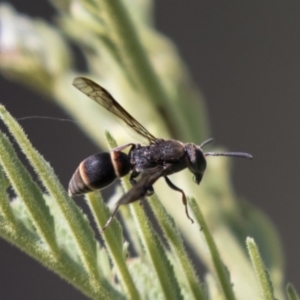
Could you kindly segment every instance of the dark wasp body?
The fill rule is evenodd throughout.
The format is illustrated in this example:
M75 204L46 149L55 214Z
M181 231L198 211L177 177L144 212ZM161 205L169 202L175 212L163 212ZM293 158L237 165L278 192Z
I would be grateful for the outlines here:
M98 153L87 158L78 167L70 181L69 186L69 194L72 196L90 192L94 190L102 189L112 183L115 179L126 175L131 172L130 177L130 181L133 186L131 190L124 194L118 202L111 216L103 228L103 230L108 226L116 213L119 206L123 204L128 204L153 193L153 185L160 177L164 177L169 187L181 193L187 217L193 222L188 213L187 206L187 201L184 191L173 184L167 176L187 168L193 173L195 183L200 183L206 168L206 161L205 156L231 156L247 158L253 158L250 154L237 152L219 153L211 152L203 153L202 147L212 141L212 139L207 140L199 146L192 143L185 143L175 140L169 140L157 139L150 133L126 111L119 104L105 89L87 78L79 77L74 80L73 85L92 99L120 118L135 131L150 141L148 146L142 146L139 144L129 143L112 149L110 153ZM130 146L128 154L121 152ZM140 176L138 181L135 179Z

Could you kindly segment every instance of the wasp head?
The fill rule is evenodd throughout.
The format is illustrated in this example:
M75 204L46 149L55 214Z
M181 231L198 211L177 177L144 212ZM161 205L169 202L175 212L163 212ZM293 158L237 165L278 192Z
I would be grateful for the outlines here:
M206 168L206 160L200 146L198 146L194 144L187 144L186 146L186 150L188 158L188 168L194 175L194 176L193 180L198 184L200 183Z

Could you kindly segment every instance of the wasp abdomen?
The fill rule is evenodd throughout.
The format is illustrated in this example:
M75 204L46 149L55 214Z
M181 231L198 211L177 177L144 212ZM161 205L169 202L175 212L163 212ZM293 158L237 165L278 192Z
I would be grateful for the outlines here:
M69 187L69 195L73 196L90 192L94 190L101 189L111 184L117 177L121 177L127 174L130 170L130 161L128 155L122 152L116 152L112 151L111 153L98 153L93 155L82 161L70 180Z

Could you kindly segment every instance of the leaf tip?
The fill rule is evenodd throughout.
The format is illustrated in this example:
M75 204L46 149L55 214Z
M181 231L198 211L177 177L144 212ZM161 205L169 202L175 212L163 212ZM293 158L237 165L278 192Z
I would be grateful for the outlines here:
M2 104L0 104L0 112L2 113L6 113L7 112L5 106Z

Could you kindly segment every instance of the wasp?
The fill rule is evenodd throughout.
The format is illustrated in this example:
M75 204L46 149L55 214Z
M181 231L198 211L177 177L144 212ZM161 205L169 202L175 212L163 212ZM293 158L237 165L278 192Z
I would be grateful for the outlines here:
M72 177L69 184L69 196L79 195L104 188L113 183L115 179L120 178L130 173L129 180L133 187L119 199L110 217L102 229L102 231L106 229L111 222L117 211L120 205L132 203L146 196L150 196L154 193L153 184L162 176L170 188L181 193L186 215L193 222L188 212L187 199L184 191L172 183L168 176L184 169L188 168L193 175L194 182L200 185L206 166L206 156L229 156L246 158L251 159L251 155L247 153L237 152L224 152L222 153L210 152L203 153L202 148L214 139L209 139L198 145L191 143L184 143L180 141L171 139L169 140L159 139L155 137L120 105L107 90L91 80L83 77L78 77L74 79L73 84L77 89L118 117L130 127L149 142L148 146L143 146L138 143L130 143L114 148L109 153L105 152L98 153L90 156L81 162ZM129 147L129 150L127 154L122 151Z

